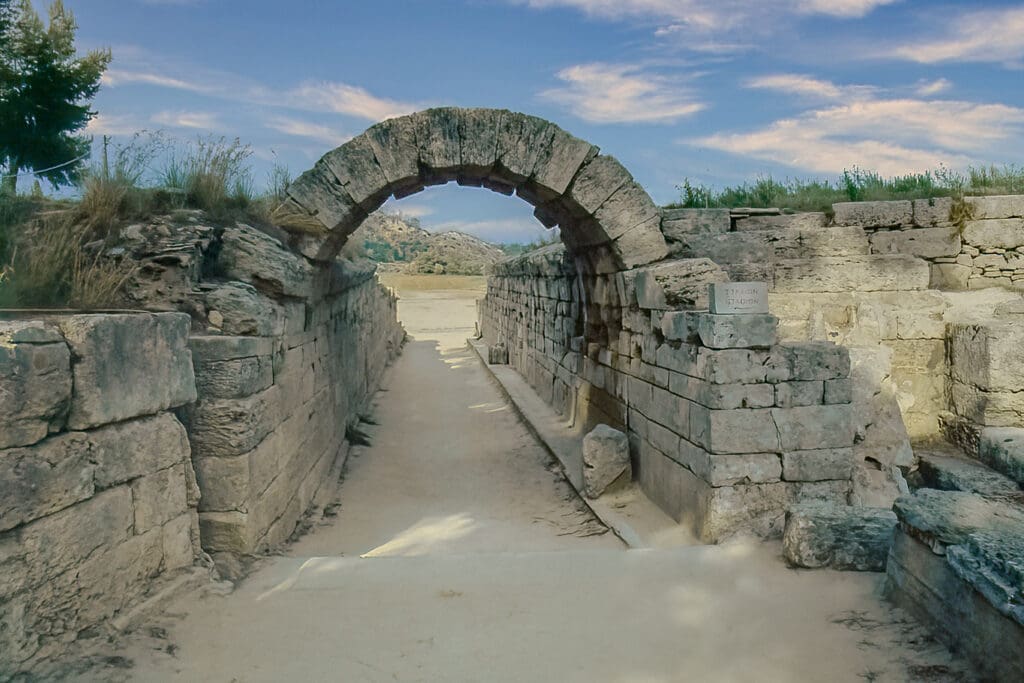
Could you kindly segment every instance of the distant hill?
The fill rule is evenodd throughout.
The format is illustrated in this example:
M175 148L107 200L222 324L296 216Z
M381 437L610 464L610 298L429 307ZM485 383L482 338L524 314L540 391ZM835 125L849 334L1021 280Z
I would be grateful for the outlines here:
M413 273L436 273L474 275L483 274L485 266L502 259L506 255L502 248L465 233L455 232L431 233L421 227L418 219L377 212L366 219L362 226L350 237L350 242L361 243L368 258L381 263L404 264L403 271Z

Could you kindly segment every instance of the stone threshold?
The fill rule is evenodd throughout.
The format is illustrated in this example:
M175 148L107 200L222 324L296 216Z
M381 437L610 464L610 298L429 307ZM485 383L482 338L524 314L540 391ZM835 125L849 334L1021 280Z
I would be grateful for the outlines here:
M506 365L492 365L487 362L487 345L481 340L468 338L467 342L525 426L560 465L567 480L589 509L631 549L660 549L702 545L687 529L671 518L645 495L635 481L620 486L596 499L588 499L583 495L582 472L582 440L585 435L579 427L574 426L551 408L513 367Z

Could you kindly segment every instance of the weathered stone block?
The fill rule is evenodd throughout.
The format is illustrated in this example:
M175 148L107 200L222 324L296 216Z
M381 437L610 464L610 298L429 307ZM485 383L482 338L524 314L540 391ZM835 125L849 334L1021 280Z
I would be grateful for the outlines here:
M596 498L603 494L616 480L623 478L627 480L631 478L631 470L628 440L625 433L602 424L599 424L583 438L582 475L585 495L590 498Z
M307 260L286 249L279 241L249 226L239 225L224 229L219 262L227 277L253 284L259 289L275 295L282 295L300 298L311 298L314 290L314 268Z
M708 305L707 284L727 281L728 277L718 265L706 259L685 259L639 269L635 277L637 300L641 308L659 310L682 309L706 309Z
M0 404L4 407L0 414L0 448L27 445L40 441L50 432L59 429L63 424L71 396L72 384L69 349L59 334L39 323L0 323Z
M1024 195L999 195L995 196L969 197L965 198L966 203L973 208L975 217L979 219L996 219L1019 218L1024 217Z
M532 181L553 195L561 195L565 193L576 174L585 162L597 156L598 148L567 133L562 129L555 127L552 142L537 166Z
M775 400L774 404L778 407L784 408L819 405L823 403L823 381L805 381L803 382L789 382L779 383L774 386Z
M254 286L240 282L230 282L219 286L206 294L207 309L211 312L216 311L220 316L222 321L219 327L225 335L252 336L278 336L284 333L284 312L283 308L258 292Z
M943 227L906 230L880 231L873 234L870 239L873 253L888 254L907 254L927 258L931 258L960 255L961 241L958 227Z
M874 256L828 257L802 260L782 260L777 263L774 270L775 292L837 292L860 291L894 291L927 289L930 278L929 263L920 258L905 255L880 255Z
M579 170L568 191L568 196L585 214L594 215L607 199L620 188L633 180L628 171L613 157L606 155L599 155L590 160Z
M189 460L190 446L187 433L183 425L170 412L154 416L111 425L88 432L89 449L97 464L95 482L98 488L107 488L172 466Z
M963 239L967 244L982 248L992 248L1013 249L1024 246L1024 218L1002 218L1000 219L976 220L967 222L963 231Z
M827 503L804 503L793 506L787 511L783 545L785 558L793 566L809 568L828 567L841 570L868 571L884 571L897 520L893 511L881 508L846 506Z
M87 315L74 316L61 320L60 325L75 360L72 367L74 386L68 422L70 429L81 429L154 413L195 401L196 393L191 354L188 345L190 318L186 314L166 313L162 314Z
M833 204L834 218L834 224L844 226L879 227L890 227L911 224L913 220L913 207L911 201L907 200L892 201L846 202Z
M925 488L971 492L986 496L1019 496L1022 490L1016 481L975 460L932 453L918 449L915 454L918 458L918 473Z
M678 242L695 234L720 234L729 232L731 225L730 213L729 209L663 209L661 228L664 235L667 240Z
M200 534L203 549L210 553L217 552L230 552L242 554L251 553L255 547L257 532L254 524L250 523L249 514L240 512L204 512L199 515L200 523Z
M390 193L388 189L388 181L376 158L373 146L367 136L359 135L322 157L322 163L335 177L355 204L359 205L364 211L371 212L377 209Z
M134 506L134 533L140 534L160 526L187 512L187 488L184 467L191 467L191 462L180 464L140 478L131 482L131 487Z
M824 388L823 403L828 404L841 404L852 403L853 399L853 383L851 379L843 378L838 379L834 379L823 381Z
M714 454L731 454L779 452L779 433L772 418L772 410L762 409L713 410L697 404L690 404L690 437L693 442Z
M498 127L497 165L500 170L498 180L518 186L532 176L553 139L556 127L543 119L518 113L504 113Z
M787 481L806 481L847 480L851 478L854 464L854 456L852 448L837 448L791 451L783 452L782 457L782 478Z
M989 427L982 430L979 448L979 459L1000 472L1006 475L1018 483L1024 485L1024 428L1014 427L997 428Z
M596 268L595 272L613 273L625 269L630 269L660 261L668 255L668 247L658 227L659 218L655 216L615 239L610 248L613 256L608 269Z
M679 461L712 487L731 486L742 484L767 483L779 481L782 471L778 455L774 453L712 454L684 439L680 443L677 457Z
M418 179L419 172L418 155L415 127L415 120L411 117L399 117L383 121L371 127L363 134L371 147L383 173L390 184L401 186Z
M773 346L777 341L778 318L767 314L749 314L717 315L710 313L702 313L697 316L697 330L701 341L705 346L715 349L740 348L767 348Z
M972 267L955 263L934 263L930 265L931 273L929 287L944 291L964 291L968 289L968 284L972 271Z
M200 399L225 398L239 398L259 392L269 387L274 381L272 360L270 356L256 356L223 361L196 362L195 369L197 392Z
M915 225L926 228L939 226L950 223L953 204L952 197L920 199L913 201L913 220Z
M852 447L854 440L854 434L852 420L852 411L849 405L824 405L790 408L774 408L771 413L778 430L778 437L782 451L790 451L841 448Z
M281 421L281 392L277 384L262 392L245 398L204 400L189 411L189 431L196 457L229 457L248 452L257 446Z

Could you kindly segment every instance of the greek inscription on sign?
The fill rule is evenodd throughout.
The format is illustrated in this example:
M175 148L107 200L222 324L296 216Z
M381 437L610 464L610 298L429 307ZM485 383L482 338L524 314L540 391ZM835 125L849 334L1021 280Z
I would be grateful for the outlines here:
M716 283L709 285L710 312L714 314L736 314L769 313L768 305L767 286L765 282L731 282L727 283Z

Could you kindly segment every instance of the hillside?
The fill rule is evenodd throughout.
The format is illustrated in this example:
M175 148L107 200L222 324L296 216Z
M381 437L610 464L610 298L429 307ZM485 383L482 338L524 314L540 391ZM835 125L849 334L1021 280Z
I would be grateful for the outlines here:
M480 275L487 265L501 259L505 254L501 248L467 234L458 232L431 233L420 227L418 220L394 214L386 214L378 212L370 216L349 240L362 245L368 257L380 263L404 264L403 271L410 273L436 273Z

